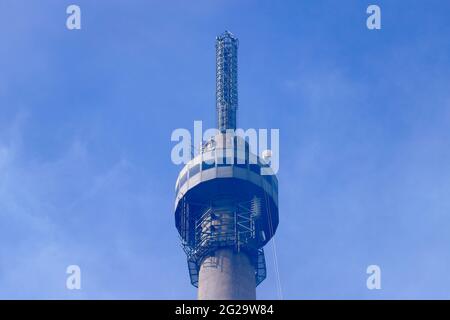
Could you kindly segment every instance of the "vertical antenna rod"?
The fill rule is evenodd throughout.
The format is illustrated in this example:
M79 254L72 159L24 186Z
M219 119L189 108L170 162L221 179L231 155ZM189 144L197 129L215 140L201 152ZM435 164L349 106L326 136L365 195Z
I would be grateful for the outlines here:
M228 129L236 129L236 114L238 103L237 76L237 63L238 39L231 33L226 31L216 38L216 105L218 129L223 133Z

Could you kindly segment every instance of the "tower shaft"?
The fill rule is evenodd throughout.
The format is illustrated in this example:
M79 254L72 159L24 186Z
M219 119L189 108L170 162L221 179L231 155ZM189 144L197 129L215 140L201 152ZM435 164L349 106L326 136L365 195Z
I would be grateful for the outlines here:
M256 300L256 293L255 270L247 254L242 252L236 252L231 248L223 248L215 251L214 254L205 258L200 267L199 275L198 300Z

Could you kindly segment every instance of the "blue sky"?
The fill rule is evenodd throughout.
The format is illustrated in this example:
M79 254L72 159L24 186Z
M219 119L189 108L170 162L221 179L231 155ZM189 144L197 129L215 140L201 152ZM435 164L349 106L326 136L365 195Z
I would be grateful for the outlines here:
M185 256L180 247L173 216L174 186L179 168L170 162L171 132L177 128L193 128L193 120L204 120L204 127L215 126L215 89L214 36L228 29L240 39L238 127L247 128L280 128L280 226L275 237L283 299L309 299L450 298L450 91L450 26L448 19L450 4L447 0L371 1L353 0L273 1L49 1L1 0L0 11L0 298L195 299L196 291L189 283ZM266 249L269 276L258 289L258 299L278 298L271 243ZM82 31L68 31L65 26L67 5L77 3L82 9ZM82 291L70 291L65 288L67 265L78 264L82 271ZM377 3L382 9L382 31L369 31L366 27L366 7ZM374 263L382 269L382 290L367 290L365 268Z

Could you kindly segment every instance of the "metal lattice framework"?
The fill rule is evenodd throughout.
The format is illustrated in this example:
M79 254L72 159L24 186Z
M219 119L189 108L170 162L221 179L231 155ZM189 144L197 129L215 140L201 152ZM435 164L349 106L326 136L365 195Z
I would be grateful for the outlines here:
M237 59L238 44L238 40L232 33L225 31L224 33L216 38L216 106L218 118L218 128L221 132L225 132L228 129L236 129L236 112L238 105L237 73L238 63Z
M255 269L255 279L258 286L266 277L266 269L264 253L263 249L259 247L256 231L259 217L260 217L260 200L256 198L251 201L233 204L221 205L217 205L212 203L208 205L195 203L183 203L181 236L183 248L188 258L188 266L192 284L197 287L198 285L198 275L201 264L205 258L221 248L232 248L237 252L245 251Z

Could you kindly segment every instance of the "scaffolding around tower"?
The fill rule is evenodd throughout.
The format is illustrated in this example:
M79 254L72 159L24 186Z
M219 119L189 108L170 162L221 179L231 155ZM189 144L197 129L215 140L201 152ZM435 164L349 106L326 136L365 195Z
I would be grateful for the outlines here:
M236 253L245 253L253 266L256 286L266 278L266 267L263 247L273 236L279 223L278 210L278 180L274 174L262 175L262 169L269 169L268 164L261 158L251 153L249 143L240 136L220 133L204 143L199 154L187 164L180 173L176 184L175 219L181 240L182 246L187 256L189 271L192 285L198 286L200 267L205 259L213 255L216 251L226 248L231 249Z
M187 203L184 199L183 210L181 216L182 221L181 234L181 239L183 248L187 256L189 272L192 285L198 288L198 275L201 264L206 257L213 255L215 251L221 248L231 248L236 252L245 252L249 258L255 270L255 282L258 286L266 277L266 268L264 252L263 248L259 248L259 241L257 237L257 225L261 206L260 199L256 197L250 201L234 204L229 202L225 205L218 206L210 202L209 204ZM197 216L198 211L203 213Z

